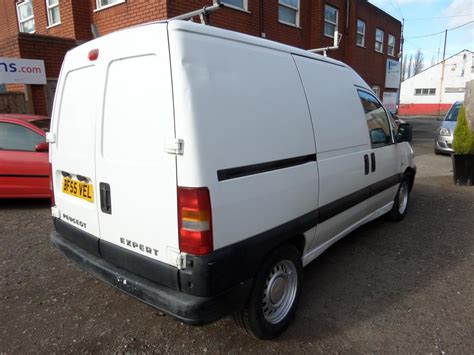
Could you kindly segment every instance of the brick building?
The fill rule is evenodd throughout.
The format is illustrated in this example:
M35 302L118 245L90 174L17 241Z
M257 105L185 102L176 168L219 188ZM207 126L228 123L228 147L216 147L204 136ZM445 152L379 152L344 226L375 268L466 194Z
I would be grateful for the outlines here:
M223 0L228 6L212 14L210 18L210 25L216 26L261 37L306 49L318 48L332 45L334 29L343 35L338 50L328 51L328 56L344 61L357 71L382 98L383 92L397 90L385 88L385 75L387 59L398 60L400 41L401 23L366 0ZM47 86L31 85L35 114L47 114L50 110L55 87L64 55L69 49L91 39L96 35L103 35L128 26L172 17L210 5L213 0L3 0L0 4L0 57L18 57L44 60L48 82ZM0 84L0 91L24 91L23 85L4 85Z

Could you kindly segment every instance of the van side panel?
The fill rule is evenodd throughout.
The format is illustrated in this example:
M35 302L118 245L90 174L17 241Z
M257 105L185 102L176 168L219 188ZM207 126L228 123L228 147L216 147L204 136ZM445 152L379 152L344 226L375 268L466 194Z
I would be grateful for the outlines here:
M364 197L370 181L370 176L365 174L365 155L369 154L369 139L367 126L356 90L354 86L352 73L350 69L316 60L298 56L294 56L301 76L308 99L315 132L318 155L319 177L319 219L316 234L315 247L328 240L364 217L368 212Z
M315 158L315 142L305 95L291 54L242 42L170 28L170 48L175 100L176 137L184 140L184 154L177 159L178 173L178 186L208 186L211 194L213 218L214 244L216 249L238 242L300 217L317 208L318 194L318 173ZM241 170L242 174L233 174Z

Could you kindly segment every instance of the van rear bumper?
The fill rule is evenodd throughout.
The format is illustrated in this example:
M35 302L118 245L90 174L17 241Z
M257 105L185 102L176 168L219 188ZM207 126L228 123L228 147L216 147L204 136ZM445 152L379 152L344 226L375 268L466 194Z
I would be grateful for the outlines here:
M58 231L53 231L50 236L53 245L64 255L78 264L82 269L100 279L124 292L161 311L176 318L185 323L195 325L200 325L212 322L243 308L251 289L252 279L241 282L235 286L217 295L208 297L202 297L190 295L159 284L115 266L101 258L83 249L65 238Z

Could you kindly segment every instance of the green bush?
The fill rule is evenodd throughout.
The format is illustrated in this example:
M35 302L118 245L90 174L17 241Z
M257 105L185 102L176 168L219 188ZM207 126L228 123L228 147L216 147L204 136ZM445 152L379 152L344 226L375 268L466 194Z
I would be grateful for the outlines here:
M453 148L455 153L462 154L467 154L474 153L474 136L469 127L466 117L465 110L464 106L461 106L458 115L457 124L453 134Z

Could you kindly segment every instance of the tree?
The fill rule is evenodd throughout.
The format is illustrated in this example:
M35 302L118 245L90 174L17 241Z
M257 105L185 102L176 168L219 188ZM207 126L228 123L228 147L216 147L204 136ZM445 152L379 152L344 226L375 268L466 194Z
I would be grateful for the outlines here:
M458 113L457 123L456 127L454 131L453 147L454 151L458 154L469 154L474 152L474 134L470 131L466 117L464 105L463 107L462 105Z
M433 55L431 61L431 66L434 66L436 63L435 58Z
M413 75L416 75L422 71L424 67L424 56L422 52L418 49L418 50L415 55L413 65Z

